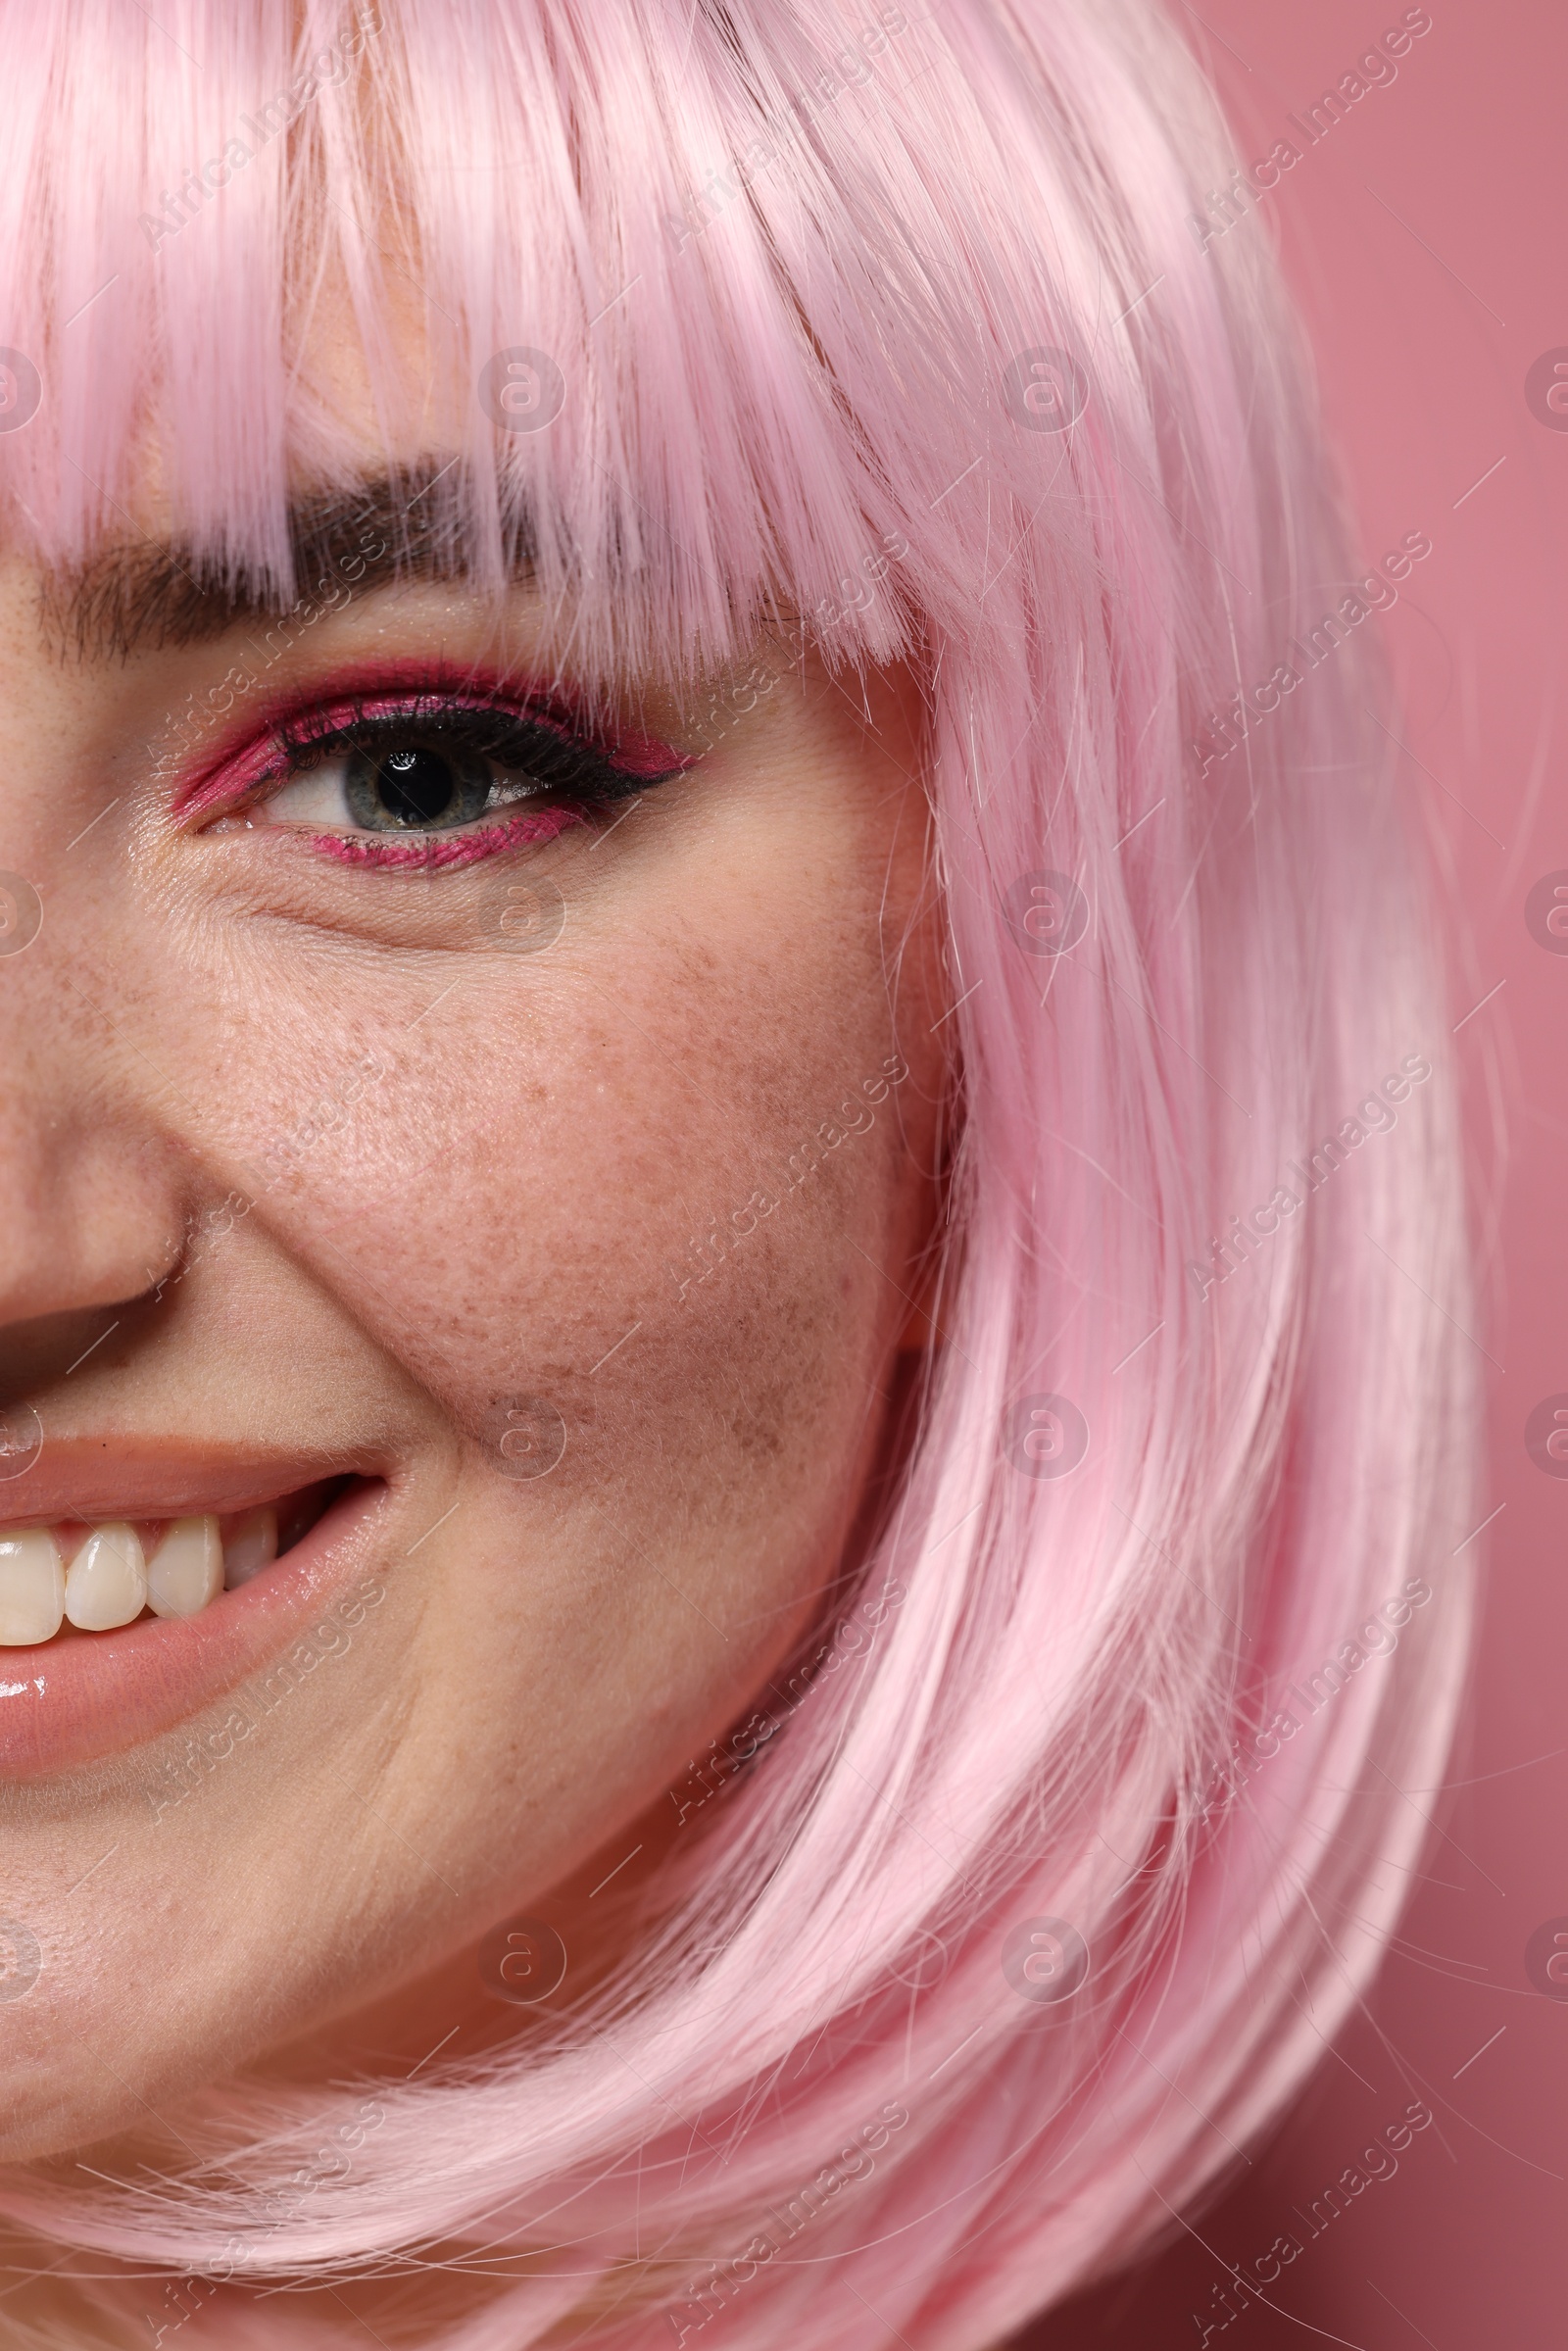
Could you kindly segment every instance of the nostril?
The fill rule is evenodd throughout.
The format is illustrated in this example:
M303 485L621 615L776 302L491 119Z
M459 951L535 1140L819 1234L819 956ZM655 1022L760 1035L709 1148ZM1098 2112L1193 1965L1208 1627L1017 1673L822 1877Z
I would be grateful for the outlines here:
M20 1398L43 1392L68 1379L87 1380L120 1360L127 1344L138 1337L150 1318L155 1297L149 1292L126 1297L110 1295L101 1302L64 1306L59 1311L7 1317L5 1280L0 1277L0 1347L5 1362L0 1406L0 1439L8 1420L29 1409ZM50 1279L61 1289L71 1283L74 1277L57 1256ZM81 1277L83 1286L91 1286L85 1271ZM16 1287L12 1298L21 1303ZM8 1474L0 1461L0 1477Z

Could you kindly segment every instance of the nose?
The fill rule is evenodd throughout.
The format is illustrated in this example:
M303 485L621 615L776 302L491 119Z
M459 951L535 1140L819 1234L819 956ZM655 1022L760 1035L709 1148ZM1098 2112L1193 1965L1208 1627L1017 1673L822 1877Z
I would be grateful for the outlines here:
M22 954L0 958L0 1328L126 1300L143 1293L169 1271L179 1254L184 1185L177 1149L157 1118L154 1082L134 1048L118 1039L112 1013L98 1013L40 936Z

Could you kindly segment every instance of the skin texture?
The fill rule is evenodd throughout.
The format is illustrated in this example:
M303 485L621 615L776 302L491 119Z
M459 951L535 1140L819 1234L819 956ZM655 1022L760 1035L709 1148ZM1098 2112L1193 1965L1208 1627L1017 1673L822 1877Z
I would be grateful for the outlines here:
M281 827L197 831L172 810L204 745L161 774L143 748L174 709L224 677L236 642L86 660L46 633L37 570L14 551L0 566L0 690L8 719L0 863L33 881L47 908L39 938L0 965L7 1036L0 1122L0 1360L56 1444L104 1443L124 1456L214 1444L385 1479L364 1560L385 1598L180 1804L157 1814L148 1794L165 1763L246 1693L132 1751L1 1790L7 1912L37 1935L44 1967L28 1995L0 2008L0 2159L99 2146L126 2165L182 2093L249 2063L310 2077L473 2049L527 2021L484 1996L472 1945L495 1922L534 1909L561 1926L581 1978L615 1964L615 1912L589 1892L635 1846L614 1889L632 1895L678 1835L667 1788L737 1716L810 1622L889 1455L895 1396L932 1331L917 1298L935 1220L943 1008L914 688L793 669L688 772L623 818L434 876L353 869ZM522 588L500 610L460 585L406 585L352 599L300 637L268 681L303 695L365 664L415 658L536 666L543 622ZM910 1073L701 1284L691 1238L732 1215L897 1053ZM518 1394L548 1399L567 1433L558 1466L523 1482L502 1473L496 1418ZM562 936L537 954L512 953L497 922L518 878L553 881L566 906ZM701 743L679 703L650 688L634 716L677 748ZM269 1189L267 1148L335 1104ZM22 1485L0 1488L0 1520L26 1523ZM254 1204L225 1232L231 1194Z

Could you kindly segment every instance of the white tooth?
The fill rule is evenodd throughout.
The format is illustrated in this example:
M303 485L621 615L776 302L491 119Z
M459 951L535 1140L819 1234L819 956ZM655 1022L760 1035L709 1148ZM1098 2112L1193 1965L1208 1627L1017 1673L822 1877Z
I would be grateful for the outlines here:
M142 1611L148 1598L142 1544L134 1527L120 1522L95 1530L71 1565L66 1578L65 1615L79 1630L98 1631L115 1629L132 1622Z
M30 1645L50 1641L60 1628L65 1602L65 1573L58 1544L48 1529L28 1529L0 1538L0 1645Z
M224 1563L217 1517L209 1515L183 1518L172 1523L146 1565L147 1602L159 1617L188 1617L203 1610L223 1589Z
M275 1559L277 1552L277 1521L275 1507L266 1506L247 1514L232 1524L223 1540L223 1582L226 1589L235 1589L250 1580Z

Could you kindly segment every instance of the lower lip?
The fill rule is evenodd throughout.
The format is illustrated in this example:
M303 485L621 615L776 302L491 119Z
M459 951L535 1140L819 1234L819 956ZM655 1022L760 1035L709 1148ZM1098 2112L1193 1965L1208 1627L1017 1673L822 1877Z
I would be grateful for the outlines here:
M142 1619L123 1631L0 1651L0 1781L29 1780L78 1767L141 1745L199 1713L279 1656L322 1608L340 1597L367 1564L387 1492L379 1479L352 1483L303 1538L267 1570L189 1619Z

